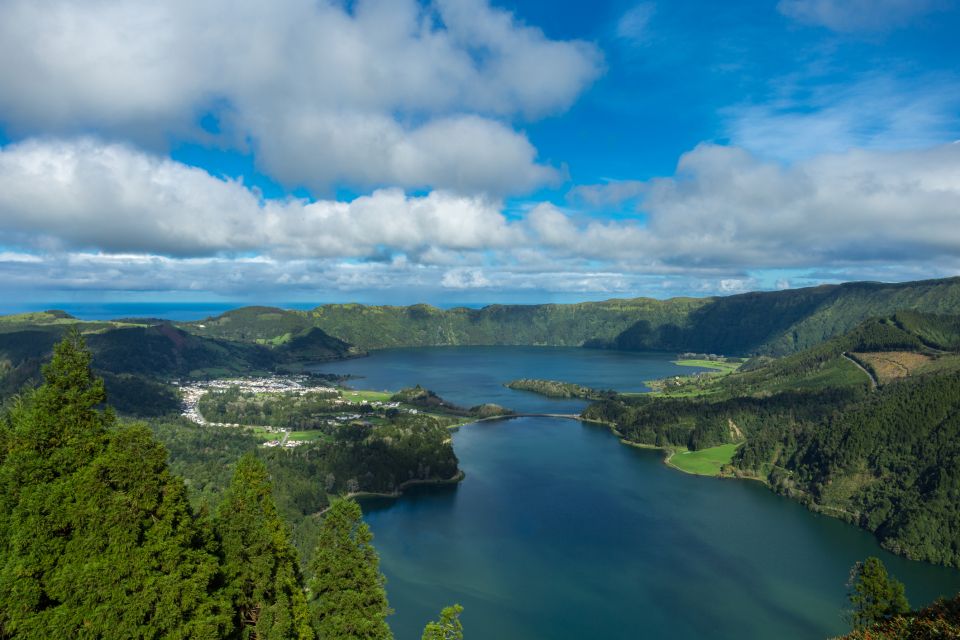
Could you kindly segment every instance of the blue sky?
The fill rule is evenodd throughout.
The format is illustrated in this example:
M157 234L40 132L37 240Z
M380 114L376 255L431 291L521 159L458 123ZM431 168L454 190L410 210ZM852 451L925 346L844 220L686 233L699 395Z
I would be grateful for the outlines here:
M794 0L738 2L490 2L475 0L242 1L54 0L48 4L6 0L0 9L0 177L0 289L13 305L60 301L417 302L448 303L565 301L635 296L711 295L862 279L894 281L960 275L960 7L947 0Z

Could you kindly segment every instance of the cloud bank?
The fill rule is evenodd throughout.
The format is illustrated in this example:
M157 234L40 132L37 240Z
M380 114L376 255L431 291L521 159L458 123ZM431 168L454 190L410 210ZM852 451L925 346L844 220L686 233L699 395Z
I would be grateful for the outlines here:
M285 184L323 190L341 182L360 187L439 188L499 193L524 192L555 179L555 169L538 162L535 148L512 123L564 111L599 74L603 64L599 50L586 42L553 40L483 0L439 0L425 7L414 0L360 0L350 4L321 0L232 0L141 2L134 0L7 0L0 9L0 95L0 119L17 135L66 135L94 131L161 148L169 136L187 136L206 143L253 149L261 169ZM215 123L203 130L197 125L204 114Z
M686 282L687 292L709 281L708 291L734 291L751 285L750 269L819 269L825 264L852 274L891 273L890 264L911 277L942 274L960 268L960 143L909 151L863 150L820 156L785 166L736 147L701 145L681 157L675 175L631 184L594 185L589 192L600 201L627 194L640 197L641 218L602 221L546 203L535 204L522 215L506 215L504 203L491 197L437 190L418 196L387 188L348 201L265 198L242 183L126 146L89 139L33 140L0 149L0 259L8 288L54 285L77 288L93 284L127 290L169 287L175 290L235 291L327 288L348 290L384 287L430 287L453 290L492 289L622 292L670 278Z

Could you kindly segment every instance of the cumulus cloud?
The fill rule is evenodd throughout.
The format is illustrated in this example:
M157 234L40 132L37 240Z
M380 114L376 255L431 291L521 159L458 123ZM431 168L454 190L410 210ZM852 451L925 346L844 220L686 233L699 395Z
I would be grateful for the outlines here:
M470 250L509 245L518 238L501 213L497 202L481 196L463 196L437 190L421 197L409 197L397 189L385 189L348 201L263 200L238 181L217 178L200 169L138 151L126 146L87 139L76 141L34 140L0 149L0 237L6 242L50 249L93 248L112 253L134 252L188 255L252 252L318 257L369 257L386 247L398 251L414 252L430 247L449 250Z
M602 69L601 55L593 45L577 41L555 41L482 0L443 0L424 6L414 0L363 0L349 4L320 0L232 0L141 2L134 0L10 0L0 4L0 75L0 116L16 134L94 131L159 144L171 133L241 147L252 142L262 168L287 184L323 189L340 180L358 186L440 187L503 193L527 190L553 178L553 170L537 163L535 149L510 124L514 119L535 118L565 109ZM214 113L221 127L219 135L199 131L195 124L204 113Z
M802 23L821 26L840 32L871 32L884 31L905 25L920 16L945 8L946 3L939 0L780 0L777 7L781 13Z
M381 184L426 187L437 184L449 189L473 193L492 189L502 193L522 193L541 185L555 182L559 176L556 170L536 163L536 150L526 137L497 122L475 116L460 116L432 120L414 129L404 129L391 118L380 115L303 113L263 123L263 136L257 144L260 160L270 168L271 173L292 184L318 185L315 176L324 176L325 181L377 186ZM301 141L295 145L288 144L293 139Z
M922 150L898 151L858 151L820 156L786 167L778 163L762 160L741 149L703 144L682 157L675 177L650 181L642 206L651 214L647 233L658 239L666 261L677 263L702 261L760 266L799 266L878 261L897 262L932 261L960 256L960 144L949 144Z
M728 293L759 286L753 270L776 269L794 274L775 286L798 286L813 269L829 280L860 276L925 278L959 272L960 266L960 143L902 151L864 150L818 156L787 166L736 147L702 145L682 156L674 176L634 183L643 217L603 221L548 203L534 203L520 215L505 216L501 201L439 190L416 196L388 188L347 201L264 198L240 182L215 177L202 170L124 146L94 139L26 141L0 150L0 242L5 288L42 286L85 289L107 286L125 290L217 291L397 289L590 291L618 294L651 287L664 292Z
M704 144L681 157L676 175L635 184L646 222L588 220L578 225L555 208L546 205L533 210L527 221L551 250L594 259L618 260L651 266L735 268L814 267L821 265L943 263L960 257L960 144L942 145L925 149L896 151L860 150L817 156L788 166L757 156L742 148Z

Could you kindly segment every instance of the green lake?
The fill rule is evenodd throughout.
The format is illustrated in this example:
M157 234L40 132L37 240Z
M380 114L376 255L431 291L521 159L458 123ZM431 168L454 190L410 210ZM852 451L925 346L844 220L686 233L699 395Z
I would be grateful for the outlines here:
M462 603L467 637L477 640L688 638L824 638L844 632L845 584L851 564L869 555L880 556L893 574L905 582L912 605L921 605L942 594L960 593L960 572L905 560L882 551L872 535L840 521L811 513L795 502L776 496L758 483L689 476L664 466L659 452L624 446L605 428L555 418L520 418L468 425L455 434L454 445L467 478L457 486L415 488L398 500L377 499L364 501L365 518L374 531L394 615L390 622L399 640L416 640L425 622L448 603ZM517 377L544 377L621 390L643 390L642 380L691 371L669 363L669 356L575 349L475 347L387 350L366 358L322 366L322 370L364 376L354 381L356 387L394 389L419 383L462 405L491 400L521 411L570 413L583 404L576 401L557 401L503 388L502 383Z

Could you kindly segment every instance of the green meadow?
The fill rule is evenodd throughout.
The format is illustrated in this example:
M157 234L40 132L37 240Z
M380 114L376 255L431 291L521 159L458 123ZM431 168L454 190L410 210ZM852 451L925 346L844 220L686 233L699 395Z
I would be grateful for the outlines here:
M688 473L700 475L715 476L719 475L723 465L730 463L736 450L741 444L734 443L693 451L677 451L669 457L668 463L678 469Z

